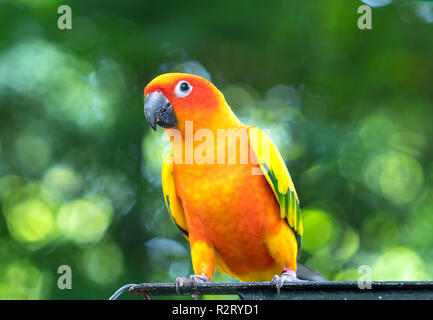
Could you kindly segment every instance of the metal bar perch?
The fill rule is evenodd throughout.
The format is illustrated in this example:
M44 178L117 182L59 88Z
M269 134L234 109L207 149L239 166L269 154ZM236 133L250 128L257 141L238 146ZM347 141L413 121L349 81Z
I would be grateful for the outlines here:
M279 295L269 282L260 282L210 283L199 283L195 284L185 283L180 289L180 295L190 296L191 295L239 295L240 299L251 300L270 300L274 299L305 300L387 300L391 299L395 300L418 299L429 300L433 299L433 281L420 281L398 282L392 281L386 282L376 281L371 283L371 288L360 289L358 282L328 282L305 281L284 284ZM169 296L178 295L176 291L176 285L173 283L144 283L142 284L133 284L122 287L112 298L116 299L124 291L129 289L129 292L134 295L143 296L148 298L152 296Z

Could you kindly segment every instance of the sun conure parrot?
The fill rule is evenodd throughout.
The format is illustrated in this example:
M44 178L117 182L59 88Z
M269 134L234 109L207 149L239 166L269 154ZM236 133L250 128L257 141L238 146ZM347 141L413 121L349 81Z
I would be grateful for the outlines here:
M243 124L232 111L221 92L210 82L199 76L180 73L169 73L158 76L145 87L144 113L148 123L156 131L156 125L163 127L172 138L173 150L181 146L183 151L178 156L171 154L164 161L162 169L162 187L167 208L174 222L190 243L191 256L194 273L188 281L197 282L210 281L214 275L215 269L244 281L270 281L279 288L285 281L296 281L297 259L301 246L301 237L303 230L298 197L286 166L278 150L269 137L256 127ZM241 143L241 134L233 140L216 138L221 130L246 133L247 145ZM208 138L206 152L214 153L206 155L209 162L197 161L196 154L202 156L204 138ZM248 160L243 162L239 159L244 147L248 147ZM229 148L236 146L235 160L229 157ZM222 163L216 160L220 151L226 151ZM177 278L177 284L181 285L187 279ZM260 150L267 145L269 156L264 156L267 150Z

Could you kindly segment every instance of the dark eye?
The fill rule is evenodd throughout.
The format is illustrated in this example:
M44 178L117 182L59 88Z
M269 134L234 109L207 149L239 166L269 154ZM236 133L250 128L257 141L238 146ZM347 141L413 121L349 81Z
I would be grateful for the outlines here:
M187 81L183 80L181 81L179 81L176 86L174 92L175 90L175 95L180 98L184 98L185 97L191 92L193 88Z
M186 82L182 82L180 86L180 90L183 92L185 92L189 90L189 84Z

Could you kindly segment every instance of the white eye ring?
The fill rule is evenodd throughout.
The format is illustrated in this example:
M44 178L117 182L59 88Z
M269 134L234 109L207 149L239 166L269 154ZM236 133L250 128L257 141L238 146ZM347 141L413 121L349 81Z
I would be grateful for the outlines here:
M176 96L180 98L183 98L190 94L193 88L187 81L183 80L182 80L177 83L177 84L174 91Z

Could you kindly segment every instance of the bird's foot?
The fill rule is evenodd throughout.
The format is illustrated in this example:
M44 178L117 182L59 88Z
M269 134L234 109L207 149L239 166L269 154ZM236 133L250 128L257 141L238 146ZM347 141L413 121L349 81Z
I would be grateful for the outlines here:
M302 282L302 280L298 279L295 271L294 271L290 269L284 269L281 275L275 275L271 281L271 285L276 287L277 289L277 294L280 295L280 290L284 283L289 282Z
M177 294L180 294L180 286L181 288L184 284L185 283L192 283L190 284L201 283L210 282L209 278L203 275L191 275L189 279L187 278L182 277L178 277L176 280L176 290ZM197 295L193 295L193 296L196 300L198 297Z

